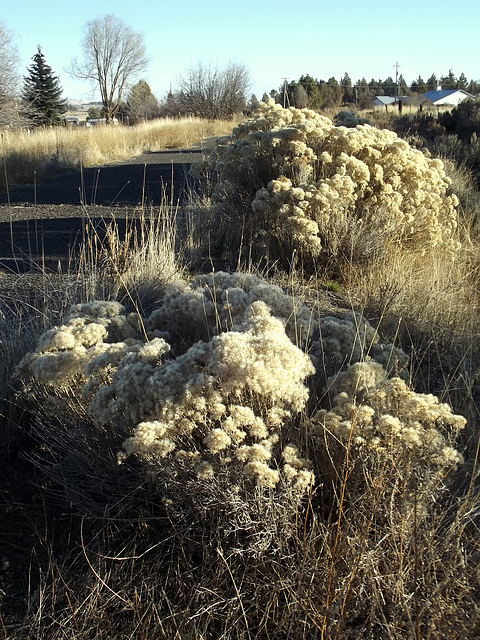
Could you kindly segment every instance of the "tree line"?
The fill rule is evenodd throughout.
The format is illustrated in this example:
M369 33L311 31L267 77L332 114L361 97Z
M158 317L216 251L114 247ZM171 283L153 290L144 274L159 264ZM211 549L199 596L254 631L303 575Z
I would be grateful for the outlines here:
M395 79L390 76L383 80L372 79L368 82L365 78L359 79L354 84L347 72L339 81L334 77L324 80L318 80L307 74L301 76L298 80L286 81L277 89L272 89L271 93L262 95L262 100L273 98L284 106L294 106L298 108L307 108L317 109L334 108L341 105L354 104L359 108L363 109L371 107L373 98L377 96L408 96L412 98L419 97L426 92L435 89L440 86L444 89L463 89L475 96L480 93L480 83L476 81L467 79L463 72L458 78L450 68L448 74L438 77L434 73L425 81L420 75L408 85L402 74ZM255 95L252 100L257 100Z

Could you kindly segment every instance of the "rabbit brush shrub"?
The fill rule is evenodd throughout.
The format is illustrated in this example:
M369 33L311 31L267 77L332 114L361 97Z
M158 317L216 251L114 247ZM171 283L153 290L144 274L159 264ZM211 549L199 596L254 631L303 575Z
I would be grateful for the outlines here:
M318 458L315 469L320 465L324 470L324 487L334 487L341 477L345 487L346 504L355 505L355 511L374 514L376 525L388 526L392 540L401 537L409 529L413 536L416 528L431 512L434 501L446 488L445 477L464 461L461 453L454 448L455 438L466 423L465 417L452 413L451 408L433 395L416 393L398 376L389 377L381 363L372 360L354 363L328 381L325 390L330 399L329 406L314 413L307 426L309 434L313 437Z
M170 291L160 309L143 325L135 314L128 314L119 303L97 302L74 307L62 326L49 330L40 338L37 351L28 355L19 366L17 374L25 379L32 377L37 385L52 389L51 398L58 405L62 400L57 389L74 387L88 405L88 411L97 425L112 429L112 439L119 434L125 439L119 461L132 454L147 460L169 458L176 469L189 469L205 480L230 466L262 486L275 487L282 477L294 490L303 492L313 481L309 463L293 453L296 448L291 444L283 463L282 427L304 408L308 397L305 381L315 371L310 358L289 339L285 331L286 321L273 317L266 303L245 292L244 300L229 311L230 331L216 330L214 318L210 327L207 311L205 333L211 332L211 339L191 341L185 338L180 352L174 353L167 341L169 324L160 320L178 308L171 302L176 296ZM195 313L205 304L197 282L190 292L190 308L195 311L190 321L193 325L199 320ZM187 291L177 291L181 304L187 303ZM218 313L222 314L221 285L218 292ZM208 296L216 289L203 286ZM151 334L141 335L146 327L151 327ZM230 288L232 300L239 288ZM163 338L159 334L159 325L164 325ZM249 284L259 287L258 278ZM282 475L282 467L286 465L287 473ZM273 293L284 295L274 287ZM190 330L187 321L183 329Z
M272 259L289 259L295 251L307 258L328 261L350 258L361 261L376 255L406 250L422 255L429 251L440 250L446 255L453 255L458 247L455 237L458 199L450 191L451 183L440 160L428 158L392 132L364 124L351 128L337 127L327 118L307 109L283 108L271 100L260 104L254 117L235 128L231 137L222 139L207 162L213 175L212 201L224 223L225 233L232 248L251 246Z
M462 462L462 455L453 449L448 442L448 435L456 436L466 423L463 417L452 413L451 408L433 395L416 393L407 386L406 382L397 376L387 379L386 371L377 361L356 362L329 382L329 393L334 396L331 409L321 409L313 416L317 427L312 430L318 434L324 427L345 443L350 438L355 446L377 452L393 461L403 453L422 459L422 466L446 466Z
M49 400L43 404L59 413L66 399L77 396L96 425L106 431L118 445L120 462L132 455L159 469L163 477L197 478L205 481L229 474L230 481L245 479L267 488L286 487L300 495L313 486L315 465L308 455L307 437L319 438L326 430L342 443L354 423L353 443L364 451L386 451L391 457L403 447L415 451L423 466L455 464L461 460L437 428L440 422L460 428L463 418L452 416L449 408L432 397L421 397L409 389L401 378L409 359L401 350L381 342L375 329L359 314L351 313L343 318L327 317L318 319L308 307L255 275L217 273L197 277L189 284L180 281L167 286L163 300L148 318L142 319L118 303L100 301L74 306L62 325L47 331L40 339L36 351L25 356L16 373L24 380L27 395L40 386ZM356 423L349 417L356 402ZM313 418L307 420L310 405L315 407ZM334 397L333 403L325 409L329 395ZM307 383L321 394L311 394Z

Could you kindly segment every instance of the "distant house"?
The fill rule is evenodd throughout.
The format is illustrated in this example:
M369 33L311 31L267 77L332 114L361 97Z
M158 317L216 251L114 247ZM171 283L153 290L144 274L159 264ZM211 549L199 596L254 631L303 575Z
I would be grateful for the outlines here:
M106 125L107 123L106 118L87 118L85 125L87 127ZM115 117L110 119L110 123L114 125L118 125L119 123L118 119Z
M462 89L442 89L440 86L435 89L424 93L421 99L422 104L428 105L441 106L445 105L456 106L461 102L467 99L476 99L473 95Z
M403 105L408 104L410 99L408 96L376 96L373 100L374 106L383 107L388 111L388 106L393 105L398 105L400 108L400 102L402 106Z
M78 117L74 116L62 116L62 119L64 126L70 126L68 127L78 126L79 122Z

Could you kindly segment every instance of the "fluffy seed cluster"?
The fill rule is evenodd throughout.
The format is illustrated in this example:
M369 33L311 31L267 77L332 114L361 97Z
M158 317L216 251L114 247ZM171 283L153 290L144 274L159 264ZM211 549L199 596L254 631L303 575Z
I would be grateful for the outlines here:
M138 316L134 314L125 315L123 306L117 302L97 301L97 302L75 305L70 311L67 324L50 329L41 336L35 352L30 354L20 363L17 375L23 376L30 370L37 382L43 384L61 385L69 382L76 376L82 376L85 366L96 356L102 353L105 343L131 338L138 335Z
M450 191L451 180L446 176L442 161L428 158L420 151L412 148L393 132L364 124L353 127L336 126L327 118L307 109L283 108L271 101L259 104L256 116L237 127L229 141L223 140L211 160L215 167L216 188L212 197L228 210L227 215L243 204L242 233L250 231L251 239L261 243L268 236L273 237L281 249L302 251L304 255L318 257L322 252L335 256L350 238L377 237L382 251L407 250L419 253L438 248L450 254L459 246L455 238L458 199Z
M25 356L16 374L37 384L58 400L61 390L76 385L93 420L124 442L119 460L133 454L178 474L179 469L205 480L224 473L239 474L253 479L261 487L287 486L300 494L308 490L314 481L313 464L304 453L306 431L293 429L294 418L309 405L309 380L315 390L324 387L335 397L331 407L317 411L312 422L314 436L327 430L342 442L352 433L356 446L390 457L398 450L415 451L424 465L445 465L461 458L447 443L441 429L458 430L465 422L434 397L415 394L398 375L408 361L406 354L392 345L382 343L375 329L359 314L351 313L343 318L327 317L318 319L308 307L262 279L251 275L218 273L200 276L191 283L173 283L167 290L161 304L146 318L127 312L119 303L102 301L74 306L63 325L49 330L41 337L36 351ZM324 406L326 395L323 390L321 398L313 398L312 406Z
M330 393L334 396L331 409L321 409L314 415L312 433L322 437L325 430L343 443L350 441L356 447L393 462L404 456L415 459L421 468L426 469L433 467L450 467L462 462L462 455L448 443L448 436L456 436L466 423L462 416L455 415L447 404L441 403L436 396L416 393L408 387L404 380L396 376L388 379L385 369L377 362L356 362L330 382Z
M158 309L142 324L135 314L126 314L122 305L101 302L75 307L63 325L47 332L41 338L36 352L28 355L21 364L19 374L33 376L38 384L62 386L71 384L75 379L80 384L91 415L98 424L111 427L115 432L127 434L120 457L133 454L146 458L168 458L183 467L188 466L204 480L229 466L254 479L259 486L275 487L281 479L296 491L305 491L313 481L311 465L300 456L295 457L290 451L285 460L280 436L285 422L304 408L308 397L305 381L315 370L308 356L290 340L285 331L288 320L274 317L266 303L255 299L259 295L252 292L261 285L259 278L247 282L242 301L239 287L214 287L212 276L201 284L197 279L190 290L185 286L177 301L187 316L192 308L197 313L209 295L218 296L217 313L229 318L229 331L215 331L217 317L206 321L206 329L216 333L211 339L182 345L184 352L174 353L165 339L175 322L171 320L160 337L161 320L172 308L172 293L165 297L165 306ZM276 308L285 310L287 297L282 294ZM275 289L269 293L272 300L280 292ZM231 307L228 303L230 298L237 301ZM225 292L223 310L220 300Z

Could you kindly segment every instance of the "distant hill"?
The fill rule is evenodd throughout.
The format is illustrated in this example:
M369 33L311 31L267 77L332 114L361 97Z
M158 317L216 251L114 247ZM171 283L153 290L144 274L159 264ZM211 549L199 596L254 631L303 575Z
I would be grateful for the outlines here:
M77 113L78 112L83 112L88 113L89 109L95 107L99 109L103 108L103 103L94 101L89 102L85 102L80 100L67 98L66 100L68 109L68 113L73 112Z
M67 112L63 115L68 116L74 116L78 118L79 122L87 120L88 111L92 108L96 108L101 111L103 104L100 102L93 101L89 102L85 102L80 100L67 98Z

